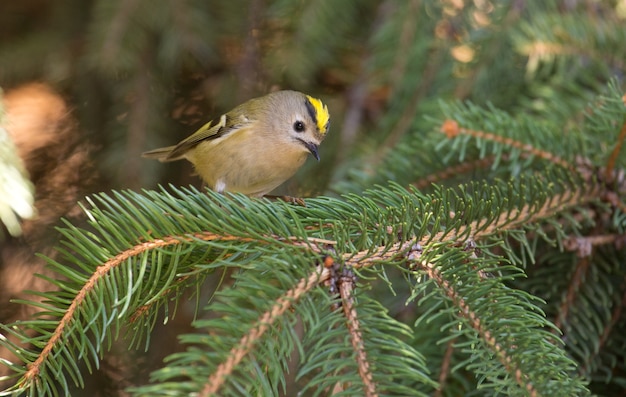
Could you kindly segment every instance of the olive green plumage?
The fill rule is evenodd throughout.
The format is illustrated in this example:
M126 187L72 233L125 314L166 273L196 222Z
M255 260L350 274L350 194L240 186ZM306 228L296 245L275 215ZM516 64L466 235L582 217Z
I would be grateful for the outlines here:
M157 149L144 153L144 157L167 161L186 159L192 163L198 173L213 190L220 192L238 192L253 196L262 196L268 193L288 179L301 167L309 153L319 160L318 148L325 137L329 127L329 114L326 106L319 100L295 91L277 91L259 98L249 100L223 115L215 122L209 122L193 134L174 146Z

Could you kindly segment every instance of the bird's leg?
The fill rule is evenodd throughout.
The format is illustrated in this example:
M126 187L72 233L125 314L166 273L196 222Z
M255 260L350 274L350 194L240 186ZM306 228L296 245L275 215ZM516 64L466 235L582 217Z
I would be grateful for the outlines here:
M266 196L262 196L271 200L279 200L287 202L292 204L297 205L304 207L306 207L306 204L303 198L289 196L283 195L284 196L264 195Z

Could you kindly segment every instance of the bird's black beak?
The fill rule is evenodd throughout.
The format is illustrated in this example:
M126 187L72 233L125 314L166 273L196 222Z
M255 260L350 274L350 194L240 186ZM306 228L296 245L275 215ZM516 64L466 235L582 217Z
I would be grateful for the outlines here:
M320 159L318 151L318 145L314 143L305 141L301 139L299 139L301 142L309 151L316 159L318 161L320 161Z

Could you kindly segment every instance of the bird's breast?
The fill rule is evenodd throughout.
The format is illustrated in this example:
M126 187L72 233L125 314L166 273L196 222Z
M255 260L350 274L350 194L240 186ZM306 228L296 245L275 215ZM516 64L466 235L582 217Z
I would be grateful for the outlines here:
M213 190L238 192L253 196L261 196L268 193L293 175L302 165L306 159L308 153L298 145L293 145L274 140L248 130L241 130L219 140L202 142L187 154L187 159L193 163L197 172Z

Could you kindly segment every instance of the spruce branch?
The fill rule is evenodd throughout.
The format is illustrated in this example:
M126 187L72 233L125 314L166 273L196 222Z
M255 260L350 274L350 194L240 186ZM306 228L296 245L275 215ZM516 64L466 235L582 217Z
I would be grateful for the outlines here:
M207 241L213 241L260 242L254 238L243 238L209 232L195 233L188 236L167 236L139 244L117 255L113 258L99 266L77 294L65 312L54 331L35 361L30 364L28 370L24 375L23 384L36 383L40 375L41 366L46 364L49 357L64 339L66 334L73 331L69 326L75 319L77 312L81 311L88 295L93 294L97 284L110 275L113 270L130 259L136 257L145 252L164 247L186 243L196 240ZM139 315L147 310L147 306L143 305L131 316L131 321ZM295 241L293 245L311 247L311 241L305 244ZM296 289L298 296L303 292ZM314 273L310 278L314 277L318 273ZM264 330L258 331L261 335ZM166 294L170 289L164 291ZM265 239L261 241L268 242Z
M620 131L619 135L616 140L615 145L607 162L605 170L605 175L604 179L609 182L615 180L615 169L617 160L621 150L623 144L626 139L626 118L625 118ZM626 94L624 97L626 98ZM624 105L626 106L626 102Z
M460 127L457 121L453 120L445 120L441 126L440 131L445 134L448 139L454 138L460 135L468 135L477 138L495 142L511 148L515 148L520 150L527 155L532 155L546 160L554 164L562 167L572 172L576 171L568 161L550 152L537 148L530 144L515 140L515 139L498 135L493 133L481 131Z
M418 245L406 254L408 268L413 272L422 272L439 287L437 289L452 305L448 313L470 327L467 330L460 326L458 321L450 320L444 328L449 328L452 334L448 340L456 340L455 345L468 347L480 342L490 349L501 365L502 373L475 354L477 352L471 347L472 357L468 358L468 366L490 378L493 383L490 387L496 387L500 383L497 379L512 378L520 389L514 389L502 382L500 391L509 395L537 396L542 395L571 395L579 392L575 387L569 391L560 390L550 381L546 381L546 377L557 379L573 371L573 362L566 359L558 366L559 370L546 372L546 364L558 356L547 352L556 350L559 343L557 338L546 333L533 333L530 329L547 325L541 317L522 314L523 320L517 317L522 307L528 307L529 303L521 292L512 290L502 284L506 277L515 277L514 273L504 277L492 273L493 266L488 259L478 257L471 247L456 247L443 243L441 247L448 247L448 251L442 255L440 250L423 250ZM529 359L540 345L545 351L541 358ZM469 263L475 272L461 274L462 263ZM425 304L427 300L433 299L433 294L426 294L419 304ZM468 330L475 332L477 340L469 334ZM549 360L542 365L538 360ZM424 290L423 286L416 286L420 290ZM470 339L463 343L464 338Z
M600 65L608 65L616 69L622 69L626 66L620 50L615 50L615 44L624 40L624 32L616 27L621 23L620 19L615 17L595 18L581 18L581 14L574 12L563 15L554 11L543 12L531 22L525 20L520 27L520 32L517 36L517 46L520 53L528 56L527 71L529 76L535 75L543 64L550 65L568 59L586 59ZM559 29L552 28L558 20Z
M122 283L117 286L119 296L110 297L111 303L100 307L104 316L117 324L123 318L131 319L131 324L153 318L160 303L190 281L189 276L217 267L222 260L237 260L236 251L249 252L251 265L261 252L276 253L276 247L288 248L307 257L321 257L328 247L346 249L336 254L346 266L356 269L406 264L407 256L418 249L427 257L446 256L473 246L468 241L481 241L515 231L527 223L536 223L593 200L595 186L582 186L576 189L564 183L561 194L548 190L540 180L529 183L522 179L518 185L487 186L478 184L461 190L443 189L431 195L423 195L396 187L396 192L380 191L376 201L366 197L348 197L348 202L311 200L306 208L293 207L285 203L271 204L267 201L257 202L235 196L233 202L220 198L216 204L200 193L180 194L184 199L148 192L149 198L130 193L118 194L119 201L103 195L98 198L103 210L96 206L88 211L98 235L89 236L73 228L62 231L75 251L96 266L89 278L63 270L80 287L57 284L63 288L78 291L62 312L59 300L49 296L59 307L49 306L48 310L60 318L56 328L50 332L40 352L33 360L18 386L23 389L49 381L50 374L57 373L71 355L73 332L83 327L81 316L90 311L103 286L115 280L118 274L136 271L164 273L148 282L159 283L157 287L144 286L152 292L143 299L133 298L140 285L121 289ZM273 305L255 320L255 325L232 345L222 364L203 380L201 389L207 395L223 389L225 381L242 362L277 321L281 321L292 302L301 299L320 283L320 273L316 271L303 278L274 301ZM343 291L349 332L352 336L353 353L357 359L355 370L360 374L360 382L372 396L378 391L371 378L369 352L366 356L358 312L349 300L352 288L348 282ZM352 213L377 214L382 206L395 213L395 208L403 208L406 230L396 228L396 224L370 220L354 223ZM502 355L501 342L491 337L491 331L463 300L457 304L495 353ZM386 243L372 245L359 237L348 244L342 234L344 219L348 228L356 228L362 236L375 237ZM181 267L193 253L193 247L204 245L215 248L215 255L205 251L201 257ZM504 355L505 368L523 384L525 379ZM91 320L85 325L101 338L108 333ZM172 265L161 271L163 255L172 255ZM489 272L477 267L473 272L485 281ZM103 252L120 251L109 260L101 261ZM95 355L102 347L82 340ZM298 213L309 213L305 223L300 223ZM66 352L60 363L54 353L60 350ZM67 251L66 256L79 263L80 259ZM500 192L506 186L512 191L505 197ZM410 217L423 217L434 222L416 221ZM393 203L398 199L406 201L401 207ZM147 282L139 272L135 279ZM330 207L335 211L334 220L329 212ZM318 219L310 214L325 214ZM443 291L451 285L441 284ZM80 379L76 368L74 378Z
M366 397L377 397L376 386L373 380L362 334L360 330L360 324L357 311L354 304L353 291L355 287L355 276L349 268L344 268L339 279L339 291L341 299L344 316L346 317L348 331L351 338L352 346L356 354L359 375L364 385L364 393Z
M592 351L592 352L581 365L579 371L582 374L588 374L593 372L594 361L598 359L601 352L605 349L608 342L613 336L612 333L616 331L615 328L622 319L623 310L626 305L626 291L622 295L621 300L616 304L611 313L610 321L605 327L598 341L598 347ZM625 286L623 282L621 286Z
M296 286L289 290L280 298L275 303L270 309L261 315L255 325L241 339L237 346L233 347L230 352L227 361L219 365L216 370L210 377L199 394L201 396L211 396L218 393L225 380L225 378L231 374L244 357L249 353L253 346L273 324L280 317L296 303L298 299L320 283L325 281L329 278L330 272L327 268L318 267L306 278L301 279Z
M492 334L481 322L481 318L471 308L466 302L464 298L458 294L450 283L444 279L436 267L432 264L423 262L418 265L424 271L442 288L444 292L460 309L461 315L465 317L480 336L483 341L491 348L504 366L509 374L513 375L517 383L533 397L538 396L538 392L533 385L528 376L516 363L505 347L498 341L498 336Z
M461 163L447 167L441 170L426 176L410 184L418 189L424 189L429 187L435 183L441 183L446 180L457 176L461 174L466 174L474 170L487 168L487 167L492 165L495 159L495 156L487 156L487 157L470 161L465 161Z
M626 242L626 236L618 234L612 234L608 235L578 236L573 236L568 238L563 241L563 246L566 250L575 252L579 258L584 258L592 255L592 249L597 246L606 245L624 246Z
M440 369L438 381L439 385L433 397L441 397L446 386L446 382L450 374L451 368L451 361L453 353L455 349L456 338L447 341L445 352Z
M552 331L555 333L560 333L559 329L562 329L564 323L568 317L570 308L575 307L576 295L579 293L581 285L584 281L587 275L587 272L591 263L588 256L584 256L581 260L577 261L575 271L568 284L568 289L561 304L558 312L558 316L555 320L555 327L557 328Z
M135 294L140 298L139 285L118 292L127 298L102 306L114 309L117 317L134 321L155 315L158 303L192 279L188 277L214 268L226 261L240 264L247 257L250 265L259 268L258 258L270 258L287 248L283 254L295 259L294 254L302 255L301 262L310 264L311 257L320 258L325 267L302 277L283 292L278 289L271 305L256 316L253 326L230 345L229 351L216 362L221 364L209 372L197 386L205 395L228 390L238 382L234 371L246 373L249 362L242 367L244 360L254 360L256 351L268 342L267 333L274 333L283 328L294 302L303 300L327 278L327 268L335 262L322 255L331 247L340 261L347 267L365 270L376 266L406 265L407 256L419 248L427 258L446 257L460 249L473 251L467 241L482 240L514 230L526 222L536 223L543 217L551 216L586 201L583 186L576 191L564 187L562 194L547 192L542 182L525 185L523 180L518 187L520 199L511 201L498 194L501 186L475 185L473 194L461 194L449 189L443 189L431 195L424 195L395 186L395 191L371 191L376 199L349 195L346 202L327 199L310 200L304 208L266 201L256 201L237 196L227 199L214 194L206 195L196 192L179 193L180 199L164 193L146 192L147 197L132 193L117 194L119 201L103 195L98 198L101 208L95 205L88 212L98 235L86 235L75 228L62 231L76 252L89 260L97 269L87 278L66 273L82 287L61 287L76 290L76 296L65 311L59 313L60 320L24 378L32 384L49 381L48 374L39 376L43 365L58 366L51 361L51 353L59 349L62 339L64 350L71 351L72 332L81 328L79 314L88 312L101 285L113 282L115 274L134 272L157 272L164 259L172 255L167 272L154 279L139 275L132 277L150 283L159 282L157 287L144 286L151 292L143 299L128 300ZM355 362L354 369L359 378L346 384L361 385L372 395L385 388L376 377L371 364L382 358L370 352L372 326L363 327L363 309L352 304L353 283L347 281L341 290ZM501 341L490 339L481 317L467 313L469 319L498 353ZM408 229L397 228L396 222L388 223L390 214L401 218ZM250 295L239 282L236 292L250 304ZM212 247L215 252L203 250L201 257L195 258L193 247ZM488 281L487 271L479 267L471 271ZM102 254L115 250L120 253L102 262ZM375 215L385 208L390 212L379 220ZM358 235L384 242L372 245ZM105 336L106 330L92 327L95 334ZM355 223L353 214L362 214L363 222ZM269 285L252 278L249 285ZM65 254L75 262L81 261L76 254ZM418 224L412 217L424 217L435 222L420 220ZM282 283L289 283L289 273L284 273ZM266 269L277 267L273 262L267 262ZM89 348L96 352L102 348L99 344ZM405 200L405 205L392 204L397 200ZM258 272L248 271L244 275L252 277ZM492 201L483 201L480 197L492 197ZM422 366L412 357L409 362ZM268 302L265 296L258 304ZM510 365L511 375L517 370ZM95 245L105 245L105 251ZM309 215L300 219L299 213ZM151 269L143 267L151 262Z

